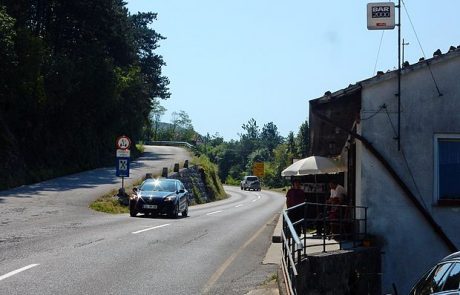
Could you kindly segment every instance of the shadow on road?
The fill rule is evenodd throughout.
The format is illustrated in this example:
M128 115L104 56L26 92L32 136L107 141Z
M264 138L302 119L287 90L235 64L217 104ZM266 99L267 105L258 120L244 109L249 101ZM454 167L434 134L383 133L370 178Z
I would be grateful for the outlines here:
M102 168L78 173L61 177L30 185L26 185L8 190L0 191L0 203L6 202L6 198L32 198L41 196L51 192L61 192L87 188L88 189L95 188L102 185L113 185L119 183L121 178L117 177L115 171L115 157L113 167ZM143 169L156 166L151 162L170 159L175 154L171 153L156 153L152 151L145 151L140 158L130 163L131 173L138 169Z

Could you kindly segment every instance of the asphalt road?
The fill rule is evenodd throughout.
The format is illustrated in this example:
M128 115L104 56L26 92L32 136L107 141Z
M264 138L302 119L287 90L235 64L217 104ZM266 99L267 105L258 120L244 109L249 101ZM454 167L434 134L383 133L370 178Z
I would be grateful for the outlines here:
M0 294L244 294L261 284L276 271L278 265L263 265L262 260L270 244L272 233L284 202L283 195L268 191L246 192L234 187L224 188L232 196L226 200L191 207L187 218L170 219L165 217L153 218L142 217L130 218L128 214L112 215L95 212L88 209L88 204L98 196L121 184L113 169L99 169L0 193ZM182 162L189 157L183 149L165 147L149 147L146 157L135 163L128 183L148 172L159 173L163 167L172 167L175 162Z

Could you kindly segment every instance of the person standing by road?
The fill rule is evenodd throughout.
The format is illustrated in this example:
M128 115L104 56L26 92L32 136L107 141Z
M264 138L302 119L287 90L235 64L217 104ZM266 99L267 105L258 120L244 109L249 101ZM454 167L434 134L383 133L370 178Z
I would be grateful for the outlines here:
M305 202L305 193L301 187L301 183L299 179L294 179L292 182L292 187L288 191L286 195L286 206L288 209L295 206ZM292 223L294 223L304 218L304 207L298 207L288 211L288 216ZM298 236L301 234L302 223L300 222L296 224L295 223L294 227Z
M347 205L349 204L345 204L347 195L345 188L341 185L334 181L330 181L329 183L330 191L330 195L329 202L333 204L343 204Z
M344 208L338 205L347 205L347 194L345 188L341 185L334 181L329 181L330 193L330 197L327 202L330 206L328 214L328 218L330 222L330 229L331 233L335 235L338 234L341 228L341 224L344 213Z

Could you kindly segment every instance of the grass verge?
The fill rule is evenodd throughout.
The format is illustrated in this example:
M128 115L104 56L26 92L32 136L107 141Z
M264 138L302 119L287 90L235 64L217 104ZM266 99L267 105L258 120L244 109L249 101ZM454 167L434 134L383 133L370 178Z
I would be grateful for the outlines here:
M118 198L114 197L117 193L116 189L102 196L92 203L91 203L89 207L94 210L96 211L108 213L112 214L127 213L129 212L129 208L119 203Z

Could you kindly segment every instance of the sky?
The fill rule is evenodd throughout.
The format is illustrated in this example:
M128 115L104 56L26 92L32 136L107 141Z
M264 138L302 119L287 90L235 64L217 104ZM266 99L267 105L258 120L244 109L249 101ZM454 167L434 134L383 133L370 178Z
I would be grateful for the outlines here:
M245 133L241 126L253 118L261 129L265 124L272 122L276 125L281 136L286 137L290 131L297 133L301 124L308 119L308 101L323 96L326 91L334 92L371 77L378 71L396 70L398 61L398 30L367 30L367 3L388 1L339 0L319 1L295 0L278 1L268 0L128 0L127 7L132 14L139 12L154 12L159 15L151 27L167 39L160 42L156 53L162 55L167 65L163 69L163 74L169 78L171 97L161 103L167 110L161 121L170 123L172 112L184 111L188 114L196 131L201 134L219 135L226 140L239 139L239 134ZM408 45L404 45L404 59L411 64L418 62L420 57L431 58L434 51L440 49L445 54L451 45L460 46L459 14L460 10L460 0L403 0L401 4L401 36Z

